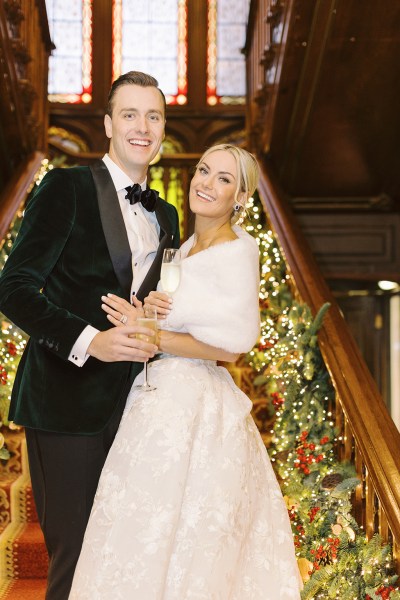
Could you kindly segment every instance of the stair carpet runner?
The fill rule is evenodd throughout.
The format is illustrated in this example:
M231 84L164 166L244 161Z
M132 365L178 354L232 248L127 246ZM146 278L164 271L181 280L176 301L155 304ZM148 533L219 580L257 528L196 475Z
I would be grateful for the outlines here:
M48 559L42 533L39 525L32 494L24 433L21 431L7 432L6 439L7 446L11 454L11 458L0 466L0 600L44 600L45 596Z

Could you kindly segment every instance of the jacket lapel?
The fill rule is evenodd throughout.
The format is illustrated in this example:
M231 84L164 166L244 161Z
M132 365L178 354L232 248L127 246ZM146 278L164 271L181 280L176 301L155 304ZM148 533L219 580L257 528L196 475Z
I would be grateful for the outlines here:
M103 230L115 273L123 290L124 297L130 300L130 293L132 282L132 265L131 252L125 225L120 208L118 197L111 177L108 170L103 161L99 160L89 166L94 180Z
M158 200L155 211L158 222L160 226L160 243L154 260L136 295L138 299L142 301L152 290L156 289L159 280L163 253L164 249L172 246L173 239L171 223L166 212L162 201Z

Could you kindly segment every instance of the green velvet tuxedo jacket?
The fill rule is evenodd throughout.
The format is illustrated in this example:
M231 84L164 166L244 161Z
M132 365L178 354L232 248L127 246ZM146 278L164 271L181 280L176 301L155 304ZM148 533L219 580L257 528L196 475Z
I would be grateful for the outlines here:
M14 323L29 335L29 341L20 362L13 389L9 418L19 425L56 432L91 434L101 431L110 419L118 403L126 398L133 380L142 367L141 363L122 362L104 363L90 356L83 367L77 367L68 360L71 349L84 328L89 324L100 330L110 329L110 324L101 308L101 296L110 292L129 300L132 277L131 252L117 194L110 175L102 160L89 167L56 168L46 175L26 208L21 228L0 278L0 310ZM163 248L180 246L178 216L174 207L159 198L155 212L160 226L160 245L155 259L137 295L141 300L158 284Z

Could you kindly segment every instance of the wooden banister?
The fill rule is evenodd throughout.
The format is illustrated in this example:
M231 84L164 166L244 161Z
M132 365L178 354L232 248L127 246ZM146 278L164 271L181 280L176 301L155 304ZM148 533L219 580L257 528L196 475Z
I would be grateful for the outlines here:
M331 306L325 317L319 340L322 355L336 392L335 420L339 432L337 450L339 459L353 462L361 482L354 495L355 516L369 538L376 532L381 534L384 541L392 542L394 556L400 569L400 435L387 411L381 396L331 292L323 278L303 235L273 174L282 172L275 153L282 151L281 161L288 160L279 135L279 125L287 118L294 119L287 93L296 71L290 68L293 57L293 45L303 39L302 48L307 48L312 31L315 40L323 46L324 36L318 38L324 27L314 27L317 17L328 26L331 13L328 5L322 4L315 5L315 11L309 3L300 18L296 3L292 0L283 3L272 0L251 0L245 51L247 64L248 97L247 108L247 135L250 147L258 155L262 168L259 190L260 196L284 255L293 283L293 290L311 309L314 316L325 302L329 302ZM316 61L307 76L316 77L320 53L315 52ZM280 111L276 106L280 96ZM308 74L302 70L301 78ZM290 126L295 127L293 119Z
M385 541L393 541L394 558L399 562L400 538L400 435L390 416L374 381L327 285L283 195L268 165L263 163L259 190L260 196L280 244L296 289L302 300L309 305L315 315L325 301L331 304L319 336L321 352L337 393L336 419L340 432L340 443L338 451L341 458L353 459L361 482L361 488L356 495L356 511L369 538L375 531L380 533Z
M34 152L18 167L0 195L0 240L3 240L17 211L26 198L28 191L32 184L35 175L39 168L44 156L41 152Z

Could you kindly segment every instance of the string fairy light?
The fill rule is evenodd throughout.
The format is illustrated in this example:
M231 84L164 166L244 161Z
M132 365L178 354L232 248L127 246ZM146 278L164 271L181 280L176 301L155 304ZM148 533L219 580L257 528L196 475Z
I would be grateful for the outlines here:
M352 515L352 493L359 484L353 465L339 462L335 454L335 447L342 442L342 437L335 427L334 415L331 409L335 393L320 354L316 337L323 315L323 310L314 318L307 306L298 301L292 290L292 281L286 269L284 257L255 197L251 211L259 216L259 227L247 230L256 238L260 251L260 298L261 334L258 343L247 356L247 361L254 371L254 383L274 413L273 428L268 429L272 442L269 453L280 482L288 508L300 570L304 579L303 600L338 598L342 600L377 598L400 600L400 592L393 587L397 578L393 568L390 546L384 546L376 535L368 541L364 532Z

